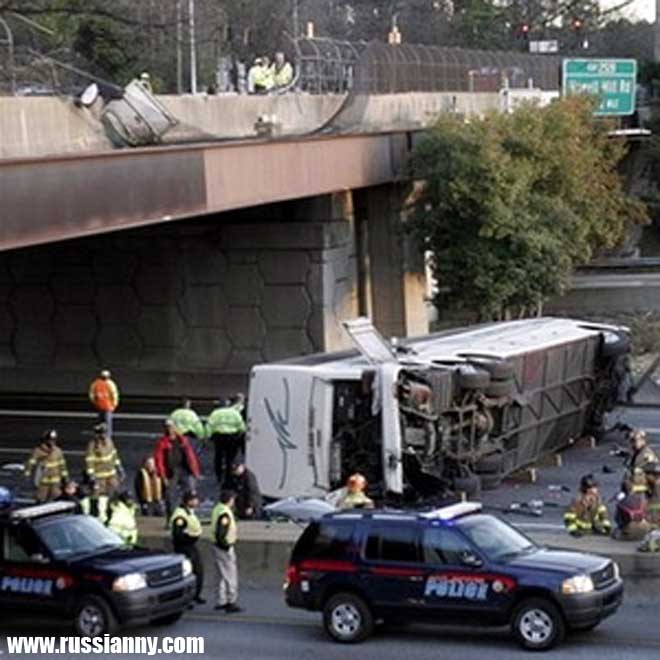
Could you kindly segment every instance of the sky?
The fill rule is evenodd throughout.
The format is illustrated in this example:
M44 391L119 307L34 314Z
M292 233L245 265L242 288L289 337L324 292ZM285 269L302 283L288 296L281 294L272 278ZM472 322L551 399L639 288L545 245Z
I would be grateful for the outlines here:
M651 21L655 19L655 0L635 0L632 4L629 10L627 10L627 14ZM601 0L602 7L610 7L620 4L621 0Z

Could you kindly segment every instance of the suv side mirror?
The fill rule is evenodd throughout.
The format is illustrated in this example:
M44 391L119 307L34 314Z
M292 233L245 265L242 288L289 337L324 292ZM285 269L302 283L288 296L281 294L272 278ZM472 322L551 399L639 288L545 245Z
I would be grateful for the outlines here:
M482 560L478 556L472 552L468 551L463 551L460 556L460 560L463 565L474 568L480 568L483 564Z

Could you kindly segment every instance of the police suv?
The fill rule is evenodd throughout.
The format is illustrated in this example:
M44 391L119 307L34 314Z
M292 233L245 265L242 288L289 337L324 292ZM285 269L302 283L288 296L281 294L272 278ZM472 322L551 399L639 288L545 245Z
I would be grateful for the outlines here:
M91 637L112 633L119 625L170 624L178 620L194 598L196 580L189 560L177 555L127 548L118 536L90 516L73 514L74 504L65 501L18 508L8 507L0 511L0 607L4 611L26 611L72 619L79 634Z
M521 645L528 650L545 650L561 642L567 630L590 630L616 611L623 599L623 585L617 565L606 557L541 547L499 518L481 512L480 503L459 503L426 513L355 510L328 514L308 526L294 548L285 583L287 605L322 612L325 629L336 642L360 642L369 636L377 621L456 623L502 626L507 624Z

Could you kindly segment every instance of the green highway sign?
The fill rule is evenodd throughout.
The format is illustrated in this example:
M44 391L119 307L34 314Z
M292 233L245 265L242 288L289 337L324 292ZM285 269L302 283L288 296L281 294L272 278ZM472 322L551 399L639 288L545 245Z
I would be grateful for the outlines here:
M596 96L601 100L595 114L601 116L611 116L632 115L635 110L635 101L637 70L637 62L633 59L563 59L563 95L584 93Z

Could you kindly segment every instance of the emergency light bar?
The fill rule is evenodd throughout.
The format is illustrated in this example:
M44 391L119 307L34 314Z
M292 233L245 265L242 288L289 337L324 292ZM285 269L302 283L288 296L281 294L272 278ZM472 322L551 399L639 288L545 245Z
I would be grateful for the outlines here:
M18 520L34 518L59 513L72 512L76 506L74 502L51 502L43 504L26 507L12 512L10 515L10 519Z
M464 503L459 503L420 514L421 517L428 519L434 519L448 521L469 514L478 512L482 510L482 504L478 502L462 502Z

